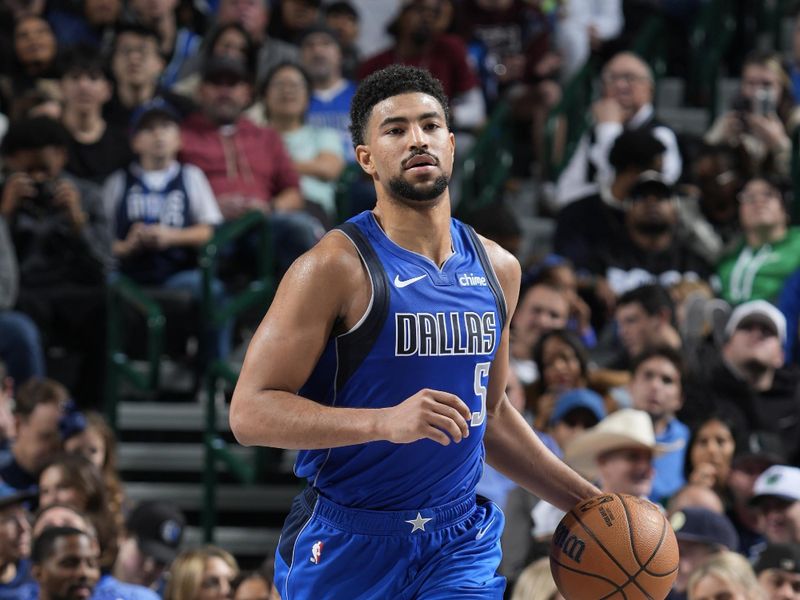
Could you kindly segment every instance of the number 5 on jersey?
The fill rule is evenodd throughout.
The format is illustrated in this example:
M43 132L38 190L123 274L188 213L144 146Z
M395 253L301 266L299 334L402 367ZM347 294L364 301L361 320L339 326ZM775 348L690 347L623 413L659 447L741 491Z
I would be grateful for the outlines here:
M480 412L473 412L470 423L471 427L476 427L480 426L484 423L486 416L487 389L486 382L488 378L491 363L486 362L476 364L474 374L474 392L480 399Z

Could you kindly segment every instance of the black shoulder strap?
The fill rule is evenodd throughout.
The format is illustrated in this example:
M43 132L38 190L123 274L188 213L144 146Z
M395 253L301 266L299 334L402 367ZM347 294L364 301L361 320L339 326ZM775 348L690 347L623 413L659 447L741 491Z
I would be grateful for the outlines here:
M389 309L389 280L380 259L369 241L357 225L351 222L345 222L335 228L347 236L356 248L369 274L372 286L372 302L364 321L353 331L342 335L337 339L338 363L336 387L340 389L363 361L374 345L388 315Z
M498 280L496 274L483 244L472 227L465 224L465 228L468 233L487 278L490 288L495 298L500 318L500 330L504 328L507 317L507 308L505 300L505 296Z

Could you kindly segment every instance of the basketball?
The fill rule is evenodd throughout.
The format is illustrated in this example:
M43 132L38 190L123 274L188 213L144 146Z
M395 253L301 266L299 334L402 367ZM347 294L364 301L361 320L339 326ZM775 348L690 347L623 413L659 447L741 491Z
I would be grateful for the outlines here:
M679 555L676 537L665 516L652 503L634 496L623 494L604 494L590 499L578 505L563 517L556 529L550 545L550 563L553 577L560 592L566 600L664 600L677 576Z

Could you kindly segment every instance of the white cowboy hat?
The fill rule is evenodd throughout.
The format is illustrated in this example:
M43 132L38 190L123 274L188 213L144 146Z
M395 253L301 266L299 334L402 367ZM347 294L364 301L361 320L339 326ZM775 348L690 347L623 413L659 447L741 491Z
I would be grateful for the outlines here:
M656 443L651 417L644 411L632 409L621 409L609 415L594 426L572 440L565 448L565 462L588 479L594 479L597 475L597 457L608 451L626 448L645 448L651 450L654 457L678 448L674 444L666 445ZM684 443L681 439L679 447Z

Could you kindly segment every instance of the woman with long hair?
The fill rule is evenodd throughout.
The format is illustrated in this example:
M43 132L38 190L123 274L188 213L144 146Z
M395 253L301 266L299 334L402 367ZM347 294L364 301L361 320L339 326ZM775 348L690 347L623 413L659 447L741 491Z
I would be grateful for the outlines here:
M688 600L715 600L722 598L729 600L767 600L766 595L760 586L749 562L741 555L734 552L725 551L715 555L701 566L695 569L690 576L687 588Z
M711 488L724 500L729 497L726 489L727 481L731 468L732 461L737 445L741 443L742 425L730 414L716 410L694 425L688 442L684 467L684 474L688 482Z
M218 600L227 599L232 596L234 582L239 572L239 567L234 557L229 553L221 548L211 545L184 551L175 558L170 569L167 586L164 595L164 600Z
M94 464L100 472L106 488L106 498L110 511L115 518L118 527L123 526L123 514L125 499L117 468L117 438L103 416L96 412L91 411L84 414L80 413L68 413L63 420L62 433L64 449L68 454L80 454Z
M44 508L54 504L66 504L72 506L89 517L95 527L103 552L100 558L101 568L110 569L116 557L118 546L118 518L111 512L107 499L107 491L101 473L93 463L80 454L62 454L49 463L39 474L39 507Z

